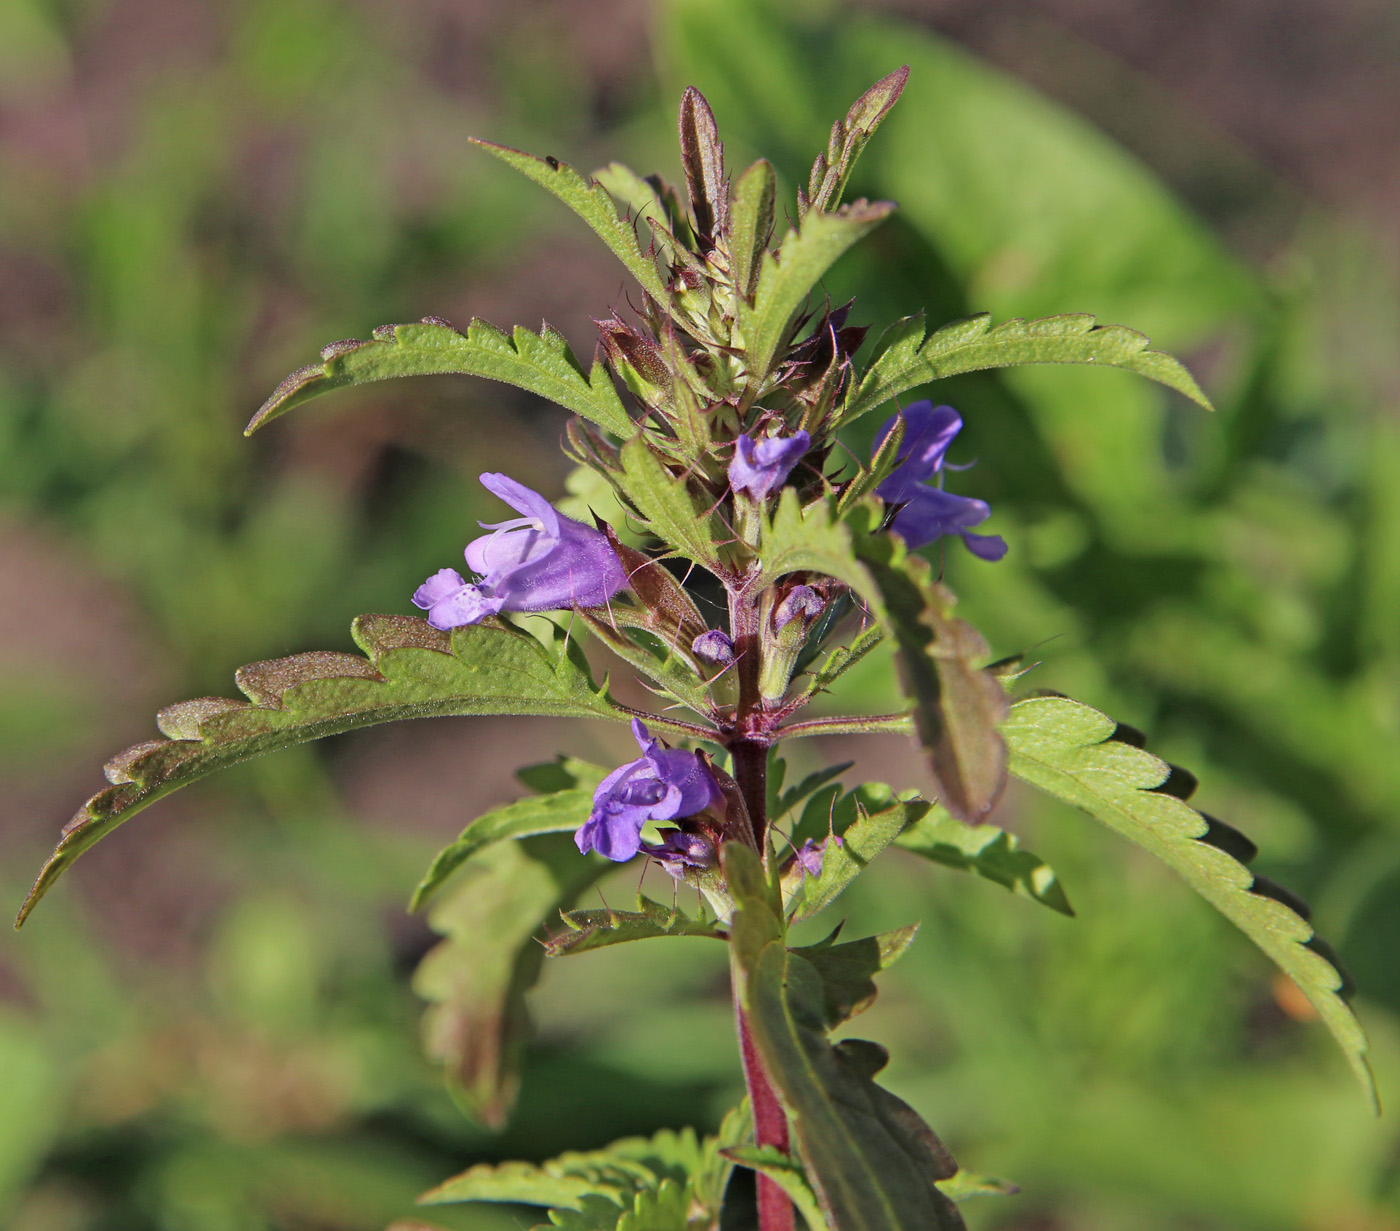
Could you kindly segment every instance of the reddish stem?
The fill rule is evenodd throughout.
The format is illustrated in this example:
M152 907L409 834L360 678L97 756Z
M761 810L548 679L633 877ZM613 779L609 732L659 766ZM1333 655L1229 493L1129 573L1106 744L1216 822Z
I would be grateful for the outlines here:
M744 1069L755 1125L755 1143L759 1148L771 1144L786 1154L790 1148L788 1121L752 1041L746 1018L736 1002L736 1017L739 1028ZM785 1192L770 1178L759 1173L756 1178L756 1187L759 1231L795 1231L795 1208Z

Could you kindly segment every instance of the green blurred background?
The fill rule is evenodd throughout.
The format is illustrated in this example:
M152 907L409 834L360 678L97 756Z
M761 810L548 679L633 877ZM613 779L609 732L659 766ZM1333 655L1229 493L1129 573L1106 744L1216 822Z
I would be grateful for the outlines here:
M1400 216L1400 13L1380 0L1333 3L884 2L363 0L2 0L0 41L0 883L11 906L111 752L153 734L152 712L174 698L229 691L237 664L312 648L346 648L353 613L406 610L413 585L454 558L484 507L474 475L495 468L559 494L561 414L509 389L461 378L378 386L299 413L249 443L238 430L275 382L330 340L426 314L560 327L587 356L598 316L628 293L621 270L563 208L465 145L469 132L594 166L615 158L674 177L673 104L689 82L710 96L735 165L767 153L793 186L851 98L901 62L914 70L904 100L862 161L855 189L903 207L828 283L876 326L925 304L934 318L1085 311L1139 328L1189 361L1221 408L1215 417L1121 373L1056 368L960 379L938 391L965 415L960 489L989 498L1012 553L995 568L949 553L949 578L999 654L1033 649L1036 685L1065 690L1151 732L1156 749L1200 774L1200 803L1261 843L1260 870L1301 892L1357 977L1384 1098L1400 1088L1400 306L1395 219ZM441 720L278 755L165 801L92 853L0 955L0 1224L14 1231L376 1231L411 1212L414 1194L475 1159L548 1154L670 1124L712 1127L738 1091L723 958L700 940L631 946L559 961L543 974L518 1115L500 1135L465 1120L420 1052L411 970L435 938L402 904L430 854L482 809L514 796L511 770L561 749L608 763L628 754L619 734L560 723ZM893 1047L890 1082L936 1126L966 1166L1019 1181L1022 1195L967 1207L971 1227L1004 1231L1386 1231L1400 1228L1400 1142L1394 1117L1375 1120L1325 1036L1250 946L1180 884L1075 813L1011 792L999 817L1056 867L1079 913L1069 921L987 884L892 855L847 901L853 931L925 921L921 937L856 1031ZM921 769L900 740L801 749L805 761L855 755L866 775L912 785ZM433 1214L446 1228L528 1227L528 1213L490 1208ZM874 710L889 702L883 663L872 662L842 700ZM604 890L624 899L636 870Z

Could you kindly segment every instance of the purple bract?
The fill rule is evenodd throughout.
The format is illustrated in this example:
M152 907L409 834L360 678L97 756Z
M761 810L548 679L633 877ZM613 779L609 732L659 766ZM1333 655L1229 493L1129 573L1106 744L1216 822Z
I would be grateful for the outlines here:
M469 542L464 553L467 566L481 577L479 582L469 583L453 569L442 569L427 580L413 595L414 604L428 611L429 624L444 630L477 623L500 612L534 612L603 605L627 585L627 577L607 537L599 531L558 513L543 496L499 472L480 475L483 486L522 514L519 518L481 526L493 532Z
M883 480L875 492L888 504L901 505L889 528L914 550L950 533L960 535L968 549L983 560L996 561L1006 555L1007 545L1000 536L976 534L969 529L983 522L991 513L985 501L954 495L927 483L941 473L948 448L963 425L959 414L949 406L935 407L926 399L911 405L902 411L906 427L894 470ZM884 423L875 441L876 450L897 422L898 415Z
M633 858L642 847L641 830L650 821L672 821L691 816L721 804L724 798L711 772L695 752L665 749L640 720L633 718L631 728L643 755L611 772L595 790L593 810L574 836L580 852L595 851L609 859L620 862Z

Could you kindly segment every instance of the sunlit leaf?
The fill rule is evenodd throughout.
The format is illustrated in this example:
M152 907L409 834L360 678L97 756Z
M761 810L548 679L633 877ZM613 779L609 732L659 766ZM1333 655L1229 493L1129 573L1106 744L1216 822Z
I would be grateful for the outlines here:
M622 911L605 908L563 912L561 917L566 929L551 936L546 945L547 955L554 956L576 953L632 941L670 936L697 936L723 939L727 934L718 929L713 921L689 916L677 907L669 907L641 896L637 911Z
M876 129L898 100L908 80L910 70L906 65L890 73L865 91L850 108L843 120L838 120L833 127L827 151L817 159L812 168L807 189L799 198L799 214L804 216L808 209L827 210L838 204L859 156Z
M553 157L542 158L485 140L470 138L473 143L541 185L572 209L607 245L642 286L661 304L668 303L666 288L652 260L644 254L632 223L619 215L611 198L600 184L585 177L572 167Z
M1098 326L1090 314L1067 314L1030 321L1013 319L993 328L990 315L985 313L943 326L923 340L921 317L906 318L890 336L889 345L868 368L840 417L844 425L909 390L949 376L978 370L1040 364L1084 364L1125 369L1157 381L1211 410L1211 404L1183 364L1165 352L1150 350L1147 336L1121 325Z
M787 574L802 570L825 574L844 582L879 615L883 612L882 595L868 569L857 557L850 528L835 516L834 501L824 497L803 508L794 487L785 487L771 518L762 527L758 556L762 569L759 584L767 585Z
M1013 892L1027 896L1065 915L1074 913L1054 871L1039 857L1019 847L1019 839L1013 834L989 824L971 825L954 817L944 809L935 807L900 834L894 841L901 848L948 867L971 872L1002 885Z
M1352 988L1331 951L1308 922L1306 906L1278 886L1254 875L1246 865L1255 853L1254 845L1236 831L1186 804L1195 780L1129 741L1134 737L1107 715L1064 697L1044 696L1016 702L1002 727L1009 753L1009 768L1015 776L1082 810L1163 860L1246 934L1291 978L1323 1018L1368 1093L1375 1099L1374 1081L1365 1057L1368 1045L1364 1031L1346 1002Z
M92 798L71 820L21 908L16 927L61 874L86 849L155 800L214 771L261 754L326 736L391 721L447 715L533 715L627 719L592 682L577 650L562 639L552 649L513 627L493 622L442 633L420 619L392 614L357 617L351 633L366 657L334 652L306 653L240 668L235 680L247 699L199 698L162 709L156 722L165 737L131 747L109 761L104 771L113 785ZM653 723L664 731L665 718Z
M626 443L620 453L622 473L615 479L619 488L657 536L686 557L713 571L719 566L720 554L719 544L732 536L722 532L717 520L685 477L672 472L639 435Z
M635 430L608 375L599 362L586 372L562 335L546 326L540 335L518 326L512 336L479 319L474 319L464 333L440 318L428 317L420 323L382 326L374 330L373 339L339 341L322 348L322 362L299 369L282 381L246 427L249 434L297 406L330 391L397 377L442 374L467 374L501 381L539 395L625 438Z

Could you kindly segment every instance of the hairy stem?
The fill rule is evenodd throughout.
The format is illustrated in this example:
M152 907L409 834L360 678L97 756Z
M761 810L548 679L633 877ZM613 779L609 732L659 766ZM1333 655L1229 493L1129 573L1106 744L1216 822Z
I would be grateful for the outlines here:
M736 998L735 1011L739 1030L744 1070L754 1120L756 1146L772 1145L786 1154L790 1149L789 1129L787 1119L753 1043L747 1022ZM790 1199L774 1181L763 1175L757 1175L756 1182L759 1231L795 1231L795 1211Z

